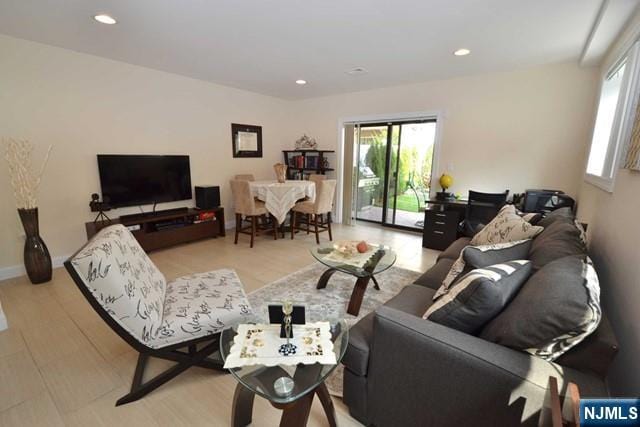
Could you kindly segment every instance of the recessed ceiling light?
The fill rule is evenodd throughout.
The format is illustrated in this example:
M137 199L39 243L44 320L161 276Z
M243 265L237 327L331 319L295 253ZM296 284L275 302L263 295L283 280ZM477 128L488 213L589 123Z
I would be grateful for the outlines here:
M307 83L307 81L302 79L299 79L295 81L296 84L301 85L306 85Z
M470 54L471 52L470 50L465 48L461 48L453 52L454 55L457 56L465 56Z
M367 74L368 72L365 68L361 67L355 67L347 71L346 72L346 73L353 76L357 76Z
M105 14L94 15L94 19L99 22L104 24L111 25L115 24L117 23L116 19L115 19L109 15Z

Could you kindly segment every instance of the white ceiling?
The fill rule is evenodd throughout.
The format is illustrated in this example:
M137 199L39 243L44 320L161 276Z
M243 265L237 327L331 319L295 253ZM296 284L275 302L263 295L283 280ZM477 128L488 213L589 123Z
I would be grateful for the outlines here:
M237 0L1 0L0 5L0 33L283 98L298 99L473 74L579 59L603 0ZM111 14L119 23L111 26L96 23L91 17L99 13ZM351 76L344 72L357 66L364 67L370 72L363 76ZM456 58L451 52L461 47L471 48L472 55ZM610 3L635 4L635 0L611 0ZM310 82L305 86L295 85L296 78Z

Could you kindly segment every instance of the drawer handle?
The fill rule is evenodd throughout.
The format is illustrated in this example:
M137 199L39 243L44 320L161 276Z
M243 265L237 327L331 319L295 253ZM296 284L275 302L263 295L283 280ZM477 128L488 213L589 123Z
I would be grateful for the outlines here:
M435 221L435 224L442 225L446 225L446 223L444 222L439 221Z
M446 214L437 214L439 213L435 214L436 216L441 217L446 217Z
M436 234L441 234L441 235L445 233L441 231L434 230L433 232Z

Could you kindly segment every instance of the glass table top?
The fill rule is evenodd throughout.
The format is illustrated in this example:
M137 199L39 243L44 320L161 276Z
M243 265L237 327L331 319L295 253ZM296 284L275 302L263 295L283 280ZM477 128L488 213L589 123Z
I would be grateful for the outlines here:
M315 246L310 251L313 257L321 263L330 268L358 277L367 277L375 275L388 269L393 266L396 260L396 253L389 246L381 245L370 245L371 256L366 263L361 267L350 264L350 257L346 256L342 259L338 256L330 256L336 254L336 244Z
M333 349L337 361L336 365L322 365L317 363L310 365L283 365L273 366L255 365L229 369L233 376L244 386L258 395L274 403L286 404L294 401L317 387L331 374L341 361L345 353L348 342L348 326L344 320L330 321L330 328L334 345ZM237 328L233 327L222 332L220 340L220 350L223 360L226 360L237 333ZM294 383L292 392L284 396L277 394L274 388L275 381L283 376L293 379Z

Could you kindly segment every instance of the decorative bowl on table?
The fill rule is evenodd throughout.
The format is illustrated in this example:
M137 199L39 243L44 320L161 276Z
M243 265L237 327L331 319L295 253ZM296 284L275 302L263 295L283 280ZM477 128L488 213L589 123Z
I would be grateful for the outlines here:
M335 251L345 257L350 257L355 255L359 253L365 253L370 251L374 248L372 246L363 241L353 240L345 240L336 242L333 246L334 250Z

